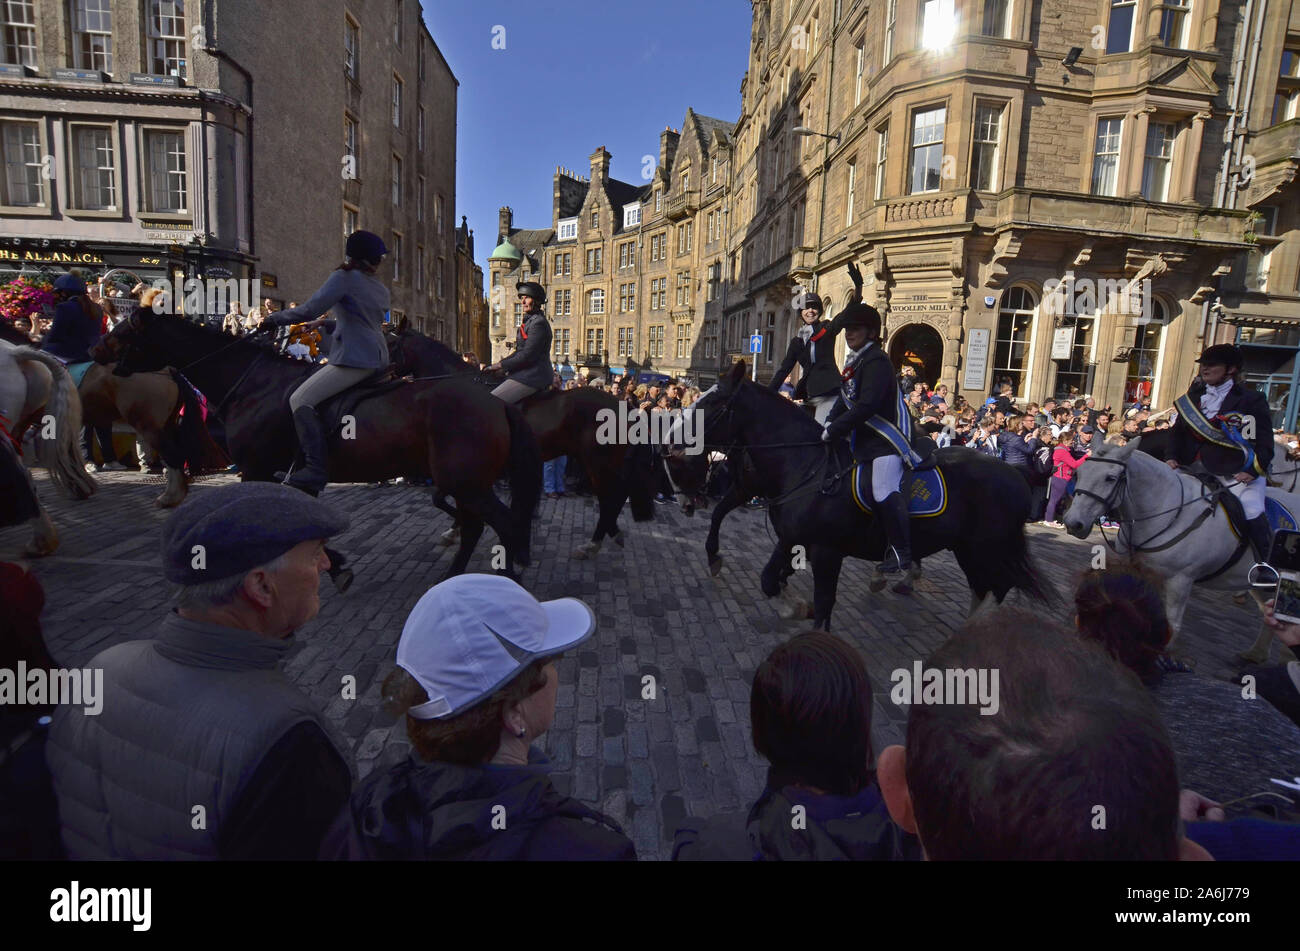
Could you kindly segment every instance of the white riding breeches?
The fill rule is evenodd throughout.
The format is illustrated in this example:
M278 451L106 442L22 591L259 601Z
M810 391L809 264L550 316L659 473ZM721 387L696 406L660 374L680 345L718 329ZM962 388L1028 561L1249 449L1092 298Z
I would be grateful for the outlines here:
M814 413L817 424L824 427L828 417L835 404L838 397L836 393L822 396L810 398L805 403L814 407Z
M1252 482L1245 484L1233 481L1230 491L1241 501L1246 519L1250 520L1264 514L1267 482L1267 478L1257 476Z
M891 453L875 458L872 462L872 489L873 497L876 502L884 501L889 495L900 490L904 466L902 458L895 454Z

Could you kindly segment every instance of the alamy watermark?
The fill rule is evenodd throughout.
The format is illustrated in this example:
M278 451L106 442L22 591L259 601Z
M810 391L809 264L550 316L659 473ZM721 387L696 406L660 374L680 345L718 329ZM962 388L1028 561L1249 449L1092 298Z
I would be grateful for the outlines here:
M230 312L231 306L236 303L241 305L243 313L247 314L260 306L261 281L252 279L224 279L176 278L170 282L160 277L152 282L151 288L157 292L152 301L152 308L155 313L172 313L182 310L187 314L224 314Z
M1046 314L1053 316L1091 316L1098 313L1110 312L1134 317L1134 325L1142 326L1152 322L1151 278L1134 281L1119 279L1104 279L1076 278L1073 270L1068 270L1060 280L1053 278L1044 282L1042 303Z
M601 408L596 415L597 423L596 442L601 445L652 445L669 446L684 445L686 455L699 455L704 449L702 422L694 412L677 409L644 411L620 401L617 408Z
M102 712L103 700L103 669L59 669L28 668L24 661L19 661L16 669L0 668L0 706L13 705L58 705L83 706L85 716L96 716Z
M898 668L891 673L891 700L897 705L979 705L981 715L995 715L999 709L999 669L924 668L920 660L914 662L912 669Z

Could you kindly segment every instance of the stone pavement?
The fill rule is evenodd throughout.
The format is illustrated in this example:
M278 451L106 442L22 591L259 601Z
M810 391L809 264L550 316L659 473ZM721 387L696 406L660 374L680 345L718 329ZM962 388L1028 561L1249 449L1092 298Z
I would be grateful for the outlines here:
M589 499L542 500L534 537L535 561L523 581L540 599L576 595L594 607L599 625L594 639L561 660L556 721L544 741L559 788L615 817L634 840L641 858L667 858L674 828L682 817L747 809L763 787L766 766L749 744L748 698L753 671L773 647L807 625L782 619L757 588L757 576L773 544L763 511L742 509L731 516L721 532L725 564L718 578L709 577L703 552L708 516L686 519L675 505L656 506L656 521L637 525L625 514L626 549L607 544L596 560L576 561L570 555L594 528L595 510ZM381 710L378 689L392 662L405 616L420 596L442 576L451 555L434 540L450 524L419 487L332 486L323 498L350 513L352 528L332 544L347 554L357 578L345 596L323 580L321 615L301 632L287 667L290 677L316 700L351 743L360 775L407 753L404 729ZM44 628L51 653L64 665L80 665L111 644L145 635L166 609L170 591L160 575L158 538L166 513L150 505L160 482L132 472L100 475L101 493L83 503L64 499L38 470L38 486L63 539L60 552L33 566L47 593ZM928 557L914 597L868 593L866 564L847 561L832 630L858 644L867 661L876 695L875 750L901 739L907 710L889 702L890 672L926 658L966 615L969 592L951 554ZM1224 593L1196 592L1181 647L1204 674L1231 679L1235 653L1250 645L1259 626L1254 605L1238 606ZM1064 595L1093 558L1092 545L1048 528L1028 529L1034 562ZM469 569L487 572L495 536L487 532ZM26 541L23 531L0 529L0 552L14 552ZM811 600L811 572L797 572L790 587ZM357 677L357 700L341 698L342 677ZM194 493L233 479L223 474L195 484ZM655 677L655 698L643 701L643 677ZM1069 617L1065 598L1056 616Z

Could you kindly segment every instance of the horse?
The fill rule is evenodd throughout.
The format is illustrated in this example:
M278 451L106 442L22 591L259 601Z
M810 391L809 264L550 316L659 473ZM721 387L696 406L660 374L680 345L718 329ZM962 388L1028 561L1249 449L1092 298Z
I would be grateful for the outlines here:
M352 390L321 407L325 415L342 416L330 429L330 482L373 482L412 474L434 480L434 504L464 525L460 547L445 577L463 573L486 523L494 529L505 547L504 565L494 565L513 578L515 565L528 566L532 513L540 493L541 461L534 437L518 411L469 382L453 378L381 385L367 390ZM270 481L294 462L296 440L287 403L290 392L317 367L286 356L253 337L236 338L178 317L139 308L105 337L93 354L100 363L118 362L118 374L173 365L216 403L210 412L224 421L228 450L245 480ZM495 480L508 475L513 490L509 509L491 491Z
M18 454L23 435L34 426L36 463L46 468L55 484L73 499L86 499L97 490L97 482L85 471L80 454L81 409L76 389L65 367L56 358L27 346L15 346L8 334L0 342L10 360L3 361L8 371L21 373L24 398L10 437L0 430L0 442L8 442L10 451L4 462L2 480L10 497L0 509L0 523L7 525L30 523L33 534L25 552L35 558L51 554L58 548L58 535L37 497L34 485Z
M582 561L598 553L606 536L621 548L626 542L617 520L625 502L630 501L634 522L651 521L654 516L653 494L658 475L657 458L648 445L630 445L598 439L602 411L616 417L620 401L606 391L583 387L577 389L536 394L518 404L538 441L543 461L567 455L577 458L586 470L598 503L598 520L591 539L576 550L573 557ZM473 380L484 386L492 385L448 347L417 332L408 330L389 338L390 356L396 373L426 378L447 376Z
M136 433L148 449L158 453L164 464L166 486L152 503L158 508L173 508L185 500L188 489L187 468L190 476L198 474L206 458L218 458L220 454L204 424L198 395L175 369L118 375L114 364L96 365L88 369L79 387L85 424L108 429L119 420L126 422Z
M814 625L828 631L843 557L850 556L878 562L886 556L887 540L877 521L859 508L850 491L851 464L846 445L827 447L821 440L822 430L811 417L776 392L745 380L746 365L742 360L690 408L697 433L702 428L705 447L723 449L734 459L737 448L753 459L753 467L745 473L746 491L753 487L769 500L768 513L780 541L760 578L765 595L778 594L780 575L789 573L786 557L796 543L805 547L814 575ZM952 550L972 589L972 610L991 592L999 602L1014 588L1049 604L1053 599L1029 563L1023 527L1030 508L1029 488L1022 475L1001 461L959 447L937 450L937 466L947 484L948 496L944 509L931 517L912 518L913 555L924 556L943 549Z
M1125 445L1101 444L1078 469L1073 501L1063 521L1068 532L1078 538L1087 538L1096 519L1105 514L1120 524L1113 547L1119 554L1139 559L1165 579L1165 607L1175 638L1180 630L1193 584L1217 590L1250 588L1248 573L1256 559L1248 543L1238 538L1220 501L1227 488L1211 489L1192 474L1176 472L1152 456L1139 451L1143 438ZM1300 515L1300 495L1268 489L1268 495Z

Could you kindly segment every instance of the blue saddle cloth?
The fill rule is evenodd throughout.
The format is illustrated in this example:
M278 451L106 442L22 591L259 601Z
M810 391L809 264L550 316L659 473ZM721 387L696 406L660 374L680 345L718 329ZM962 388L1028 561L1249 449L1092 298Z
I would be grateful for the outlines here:
M1265 502L1265 514L1268 520L1270 528L1274 533L1280 530L1296 531L1300 526L1292 512L1287 509L1281 502L1268 495Z
M94 365L92 361L82 363L72 363L65 365L68 371L75 387L79 388L82 383L87 372Z
M947 496L946 482L941 471L938 467L916 471L905 471L903 490L909 499L909 513L912 518L937 516L945 512ZM861 463L854 467L851 482L852 494L855 502L862 511L871 514L871 467L869 463Z

